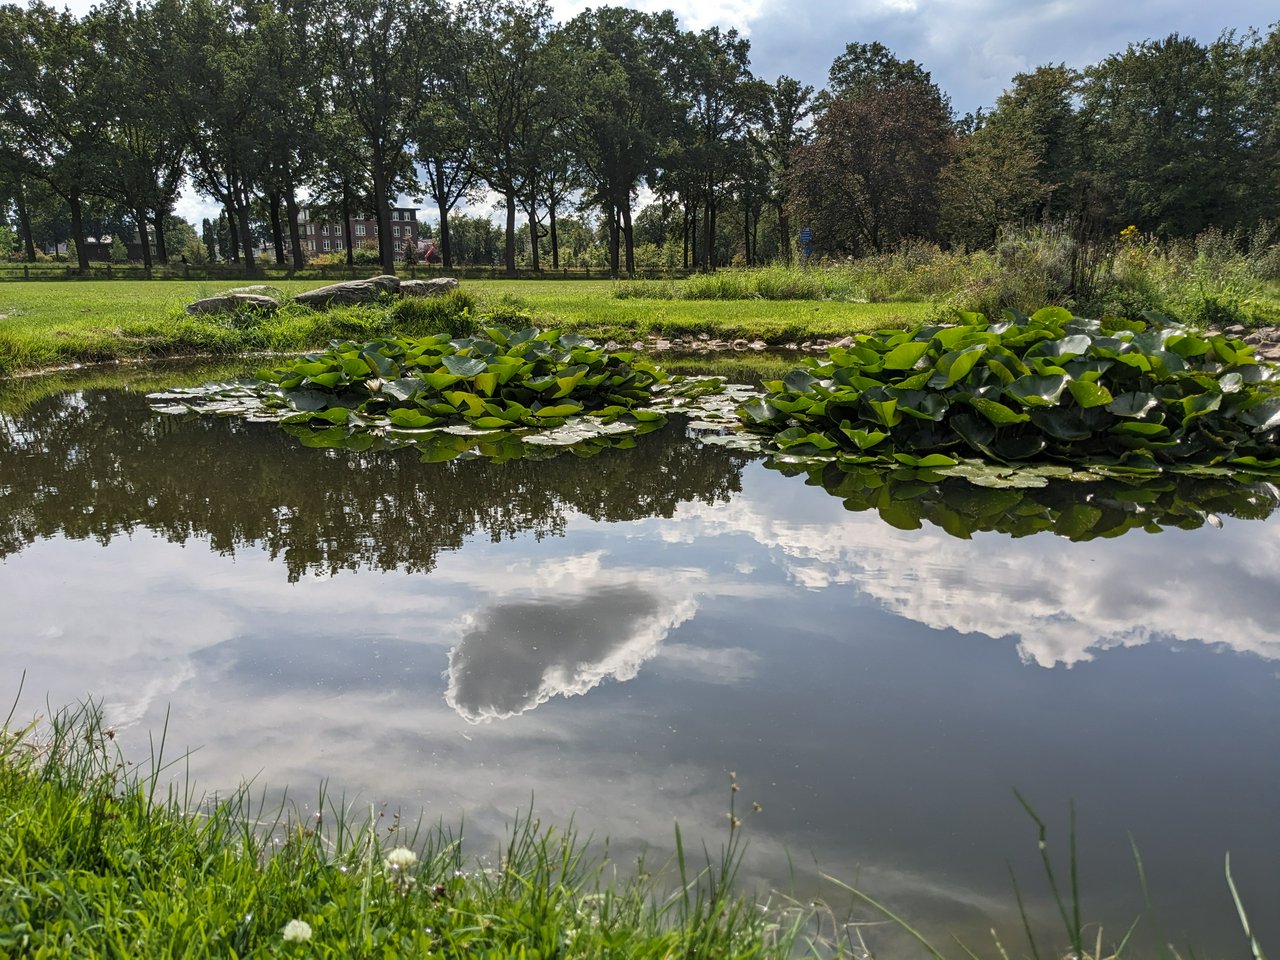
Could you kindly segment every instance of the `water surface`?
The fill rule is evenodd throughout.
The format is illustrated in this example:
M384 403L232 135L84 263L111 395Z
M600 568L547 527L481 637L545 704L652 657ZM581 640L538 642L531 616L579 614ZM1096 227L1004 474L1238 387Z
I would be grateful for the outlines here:
M202 788L224 790L251 776L306 803L323 780L332 794L466 823L477 855L531 797L541 818L612 838L616 856L669 849L673 823L715 845L726 834L730 770L750 845L744 867L752 882L835 896L821 872L856 883L931 929L954 928L982 946L989 926L1016 926L1006 861L1012 864L1035 911L1048 916L1032 825L1011 792L1019 788L1050 824L1050 849L1064 868L1069 800L1076 804L1086 913L1117 934L1143 909L1128 840L1140 847L1166 939L1222 956L1244 950L1221 870L1226 850L1265 944L1280 942L1280 787L1280 525L1266 519L1077 541L1047 533L1017 537L979 530L963 540L933 522L898 530L834 484L835 495L742 454L690 440L678 423L638 440L635 449L543 461L419 463L416 454L307 449L272 424L155 416L138 393L92 388L46 397L0 419L0 669L11 694L26 671L25 711L100 696L125 745L140 749L168 716L169 746L194 747L189 766Z

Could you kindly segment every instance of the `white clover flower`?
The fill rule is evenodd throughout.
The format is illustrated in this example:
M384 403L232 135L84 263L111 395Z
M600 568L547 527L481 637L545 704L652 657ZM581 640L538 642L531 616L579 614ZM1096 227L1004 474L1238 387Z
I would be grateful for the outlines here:
M306 942L310 940L312 935L312 927L306 922L299 919L291 919L284 927L282 931L283 940L287 942Z
M385 859L385 863L388 868L398 872L406 870L411 867L417 862L418 858L414 851L406 847L398 847L389 852Z

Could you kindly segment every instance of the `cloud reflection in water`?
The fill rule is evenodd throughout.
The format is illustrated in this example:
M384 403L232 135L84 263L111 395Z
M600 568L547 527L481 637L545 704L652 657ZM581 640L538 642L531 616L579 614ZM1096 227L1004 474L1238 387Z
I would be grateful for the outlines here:
M696 605L690 597L667 604L657 592L637 582L601 586L575 598L559 596L495 604L468 624L461 641L449 651L447 701L464 719L474 723L511 717L529 711L555 696L569 697L583 695L608 678L625 681L635 677L642 664L655 656L665 635L693 615Z

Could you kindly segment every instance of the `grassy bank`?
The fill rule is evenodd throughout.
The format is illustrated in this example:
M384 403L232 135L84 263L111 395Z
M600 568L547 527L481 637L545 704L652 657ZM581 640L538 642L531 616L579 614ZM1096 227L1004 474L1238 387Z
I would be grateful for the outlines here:
M295 351L320 346L335 338L368 339L393 331L418 335L442 330L439 317L420 304L394 302L319 312L290 303L270 317L231 316L196 318L185 315L185 304L236 285L230 281L83 281L60 283L31 281L0 284L0 374L78 362L198 354L227 355L251 351ZM739 300L712 302L617 299L613 281L465 281L472 319L493 318L509 324L531 322L626 341L658 335L675 336L703 333L720 338L760 339L777 344L824 337L836 337L882 327L901 327L922 321L932 309L928 303L876 304L837 302ZM316 281L280 281L276 286L287 296L322 285Z
M246 790L213 805L161 785L169 775L158 754L144 771L126 764L93 707L60 714L37 734L7 727L0 740L0 955L19 957L202 957L293 956L346 957L789 957L809 917L803 909L767 910L737 894L733 882L741 848L733 831L725 848L699 869L679 855L670 872L672 892L661 892L643 872L622 876L569 833L543 828L534 819L518 819L492 868L482 869L465 857L459 840L447 832L372 814L357 819L330 805L316 818L264 811Z
M1084 960L1192 956L1159 939L1134 948L1134 929L1104 931L1081 918L1073 815L1066 872L1050 864L1045 824L1020 795L1019 799L1038 828L1040 857L1061 924L1051 943L1034 936L1021 890L1014 884L1026 944L930 942L905 919L865 893L829 877L835 896L849 904L847 920L823 903L773 895L768 902L744 895L737 878L745 847L731 787L726 839L717 849L687 853L676 826L674 855L667 864L619 867L607 858L607 843L581 842L571 830L543 827L532 815L518 816L491 860L464 853L461 835L373 809L361 815L321 797L314 813L269 806L245 788L214 802L174 785L183 760L165 759L163 737L152 741L149 763L128 763L94 704L60 712L45 723L15 729L11 714L0 729L0 957L326 957L715 958L870 957L863 928L884 925L893 936L893 955L962 958L1065 955ZM1256 960L1263 958L1227 865L1227 884L1239 910L1244 944Z

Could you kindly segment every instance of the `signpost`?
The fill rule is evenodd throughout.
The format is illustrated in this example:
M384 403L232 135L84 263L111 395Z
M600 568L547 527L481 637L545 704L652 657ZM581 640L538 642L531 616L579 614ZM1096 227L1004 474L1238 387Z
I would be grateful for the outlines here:
M806 258L812 256L812 232L811 228L805 227L800 230L799 238L802 246L803 252Z

